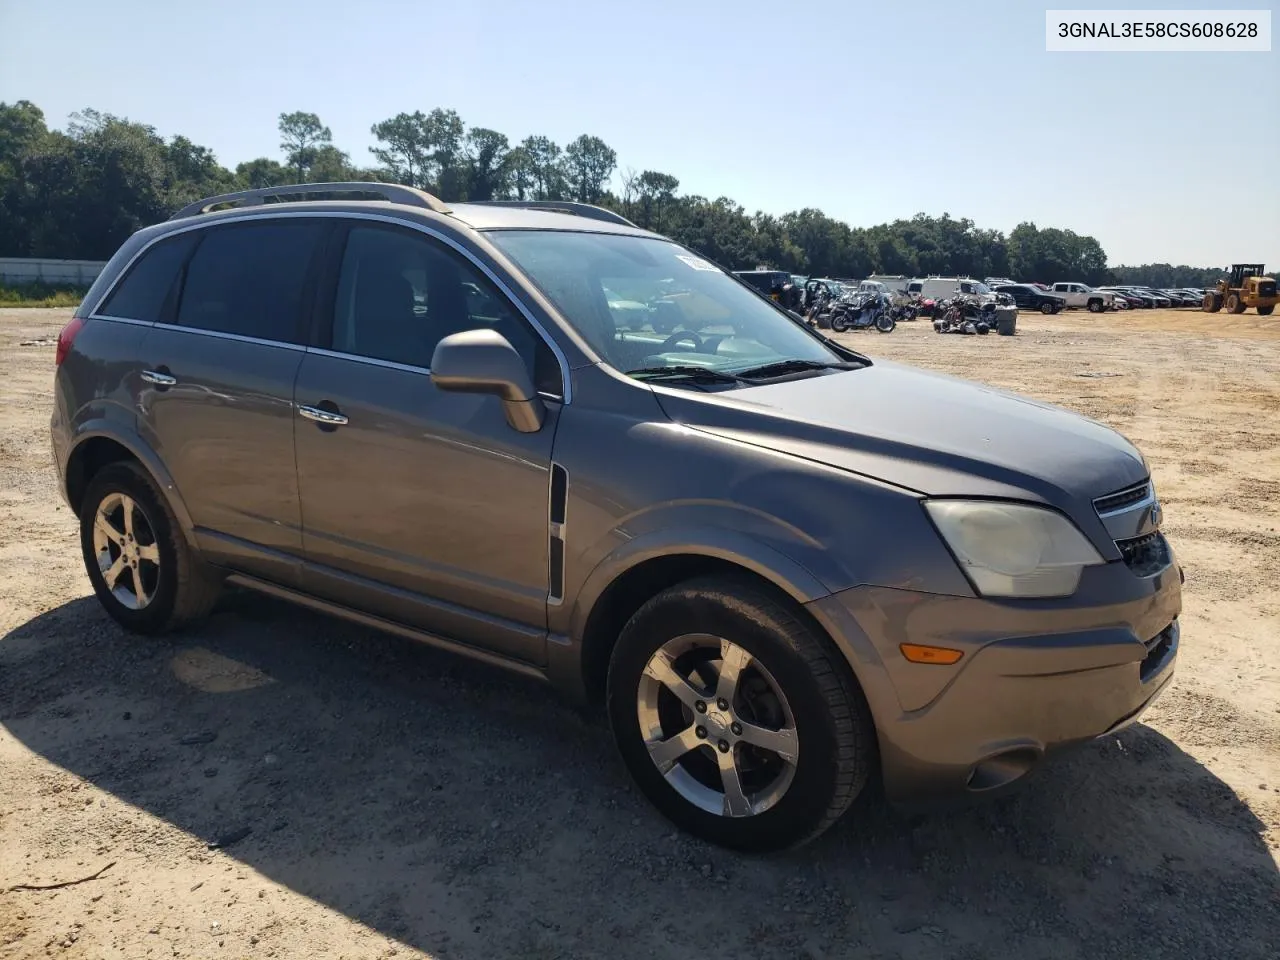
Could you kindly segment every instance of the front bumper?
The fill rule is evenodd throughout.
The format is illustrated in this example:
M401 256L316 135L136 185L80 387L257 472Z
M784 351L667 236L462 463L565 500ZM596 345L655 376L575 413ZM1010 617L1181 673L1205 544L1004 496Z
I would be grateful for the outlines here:
M1180 643L1181 573L1176 561L1155 576L1139 578L1120 562L1088 569L1075 596L1061 600L1005 601L944 596L877 587L856 587L809 604L810 609L837 640L859 676L877 727L885 791L890 800L913 801L994 790L1021 778L1057 748L1114 732L1136 721L1172 679ZM962 649L965 656L954 666L909 663L898 649L906 641Z

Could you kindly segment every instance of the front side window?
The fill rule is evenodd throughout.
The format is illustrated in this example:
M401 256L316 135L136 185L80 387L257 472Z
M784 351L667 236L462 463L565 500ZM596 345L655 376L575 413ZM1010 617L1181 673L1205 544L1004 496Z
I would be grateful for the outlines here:
M605 362L622 372L638 374L665 367L697 366L731 374L788 360L837 365L845 361L785 314L745 288L719 268L669 241L629 235L521 230L492 231L487 236L526 273Z
M158 241L142 254L115 288L101 308L97 312L102 315L156 323L168 318L177 292L179 273L192 247L198 239L196 232L187 232Z
M333 311L332 346L335 351L428 369L438 342L451 334L478 329L492 329L502 334L524 358L540 393L561 394L560 372L553 353L538 333L521 317L508 298L469 262L434 239L412 231L380 226L360 226L350 229L340 270Z
M304 343L302 309L306 276L324 226L318 219L279 220L239 223L206 229L187 268L176 319L180 326L288 343Z

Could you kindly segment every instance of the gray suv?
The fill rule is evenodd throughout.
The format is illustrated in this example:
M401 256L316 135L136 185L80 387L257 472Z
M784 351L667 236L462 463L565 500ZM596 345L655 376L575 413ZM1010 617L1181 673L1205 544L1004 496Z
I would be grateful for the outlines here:
M719 844L759 851L801 844L829 827L873 778L892 801L973 794L1002 789L1038 767L1049 752L1131 724L1171 679L1178 648L1182 574L1160 529L1161 511L1143 455L1116 432L1082 417L997 390L866 357L812 330L712 263L603 209L563 203L444 203L410 187L342 183L253 191L205 200L130 238L112 259L58 340L52 440L65 498L80 518L83 555L94 590L109 614L130 630L154 634L207 614L225 583L249 588L544 679L575 700L605 706L622 758L643 793L678 826Z

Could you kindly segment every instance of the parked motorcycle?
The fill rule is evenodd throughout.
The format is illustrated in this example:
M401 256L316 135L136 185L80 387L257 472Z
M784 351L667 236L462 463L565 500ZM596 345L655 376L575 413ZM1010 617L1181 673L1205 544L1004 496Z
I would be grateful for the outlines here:
M837 332L845 332L849 330L873 328L882 333L888 333L894 330L897 322L892 313L888 298L884 294L875 292L856 293L849 298L834 301L829 305L831 329Z

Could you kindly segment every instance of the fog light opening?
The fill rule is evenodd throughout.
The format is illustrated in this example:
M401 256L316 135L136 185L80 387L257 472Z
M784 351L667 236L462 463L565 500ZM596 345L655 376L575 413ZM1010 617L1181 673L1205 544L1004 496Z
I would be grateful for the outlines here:
M1041 751L1030 747L1020 747L997 754L976 764L970 772L967 782L968 789L975 792L981 792L995 789L1007 785L1027 774L1041 758Z

